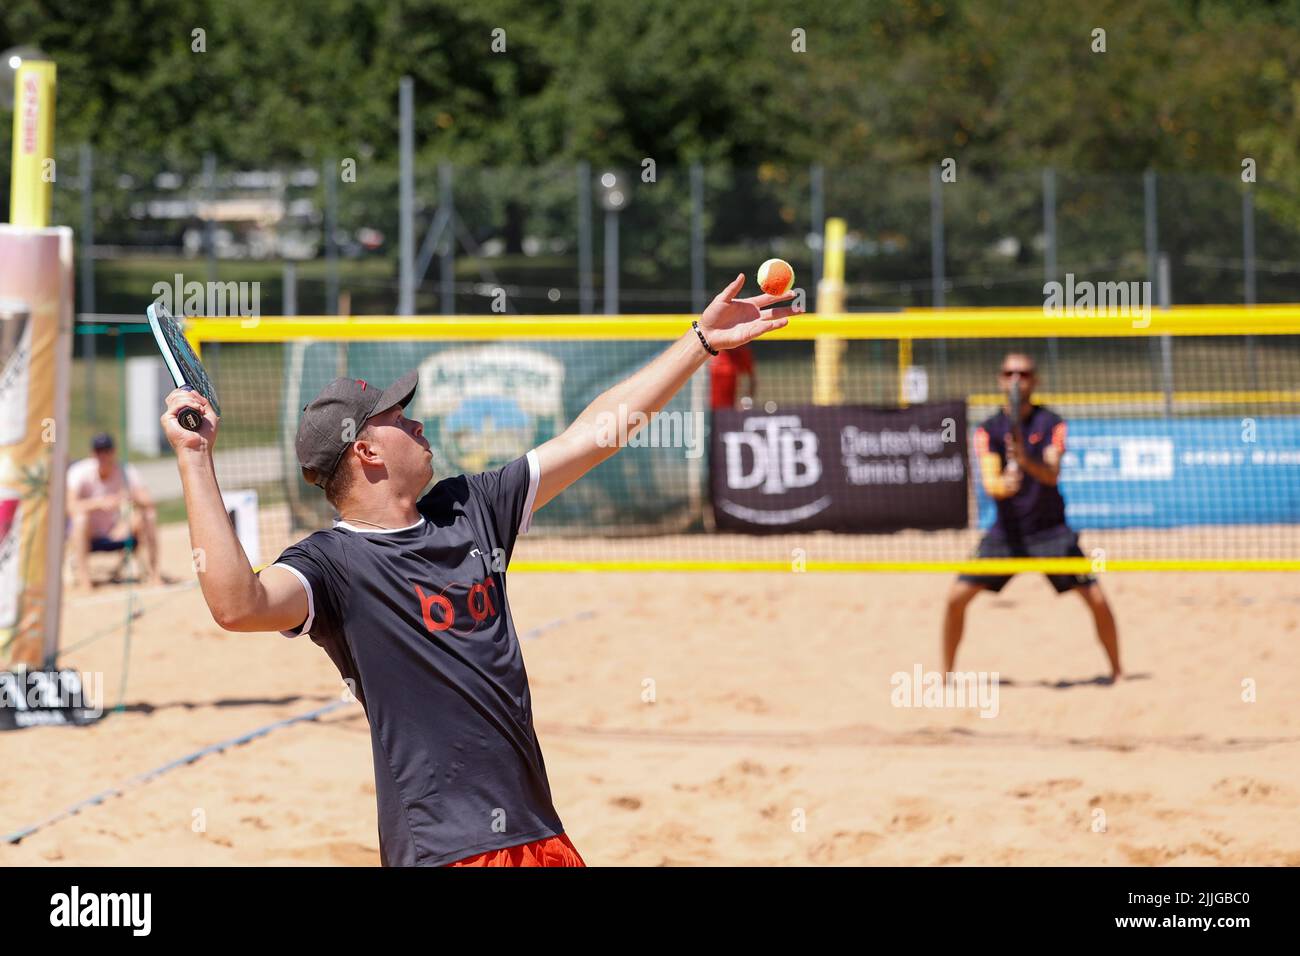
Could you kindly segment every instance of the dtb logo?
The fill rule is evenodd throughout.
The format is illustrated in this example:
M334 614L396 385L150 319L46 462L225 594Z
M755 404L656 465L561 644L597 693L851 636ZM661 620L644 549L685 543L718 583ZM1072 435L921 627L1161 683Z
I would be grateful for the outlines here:
M733 490L745 490L761 487L763 494L780 494L790 489L807 487L815 484L821 477L822 467L818 454L818 442L816 433L803 427L798 415L750 417L745 420L743 430L723 433L721 439L724 445L727 486Z

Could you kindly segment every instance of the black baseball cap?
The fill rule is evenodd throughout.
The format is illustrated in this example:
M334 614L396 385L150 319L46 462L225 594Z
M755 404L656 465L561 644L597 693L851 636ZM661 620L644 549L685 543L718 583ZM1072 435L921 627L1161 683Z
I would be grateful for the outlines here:
M111 435L105 432L101 432L93 437L91 443L92 450L99 451L111 450L116 446Z
M418 382L418 371L409 371L386 389L380 389L361 379L335 378L303 410L295 440L295 450L306 480L322 486L334 472L352 440L348 435L355 436L370 417L394 406L406 407L413 398Z

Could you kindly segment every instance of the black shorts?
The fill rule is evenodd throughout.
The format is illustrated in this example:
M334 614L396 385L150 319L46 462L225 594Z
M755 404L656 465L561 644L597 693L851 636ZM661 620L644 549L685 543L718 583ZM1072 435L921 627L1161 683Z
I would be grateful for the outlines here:
M114 539L104 536L92 538L90 550L94 552L112 552L127 549L135 550L137 543L133 535L121 540Z
M980 543L976 553L976 558L1016 558L1027 557L1050 558L1085 557L1078 543L1078 535L1068 527L1063 526L1021 541L1009 542L1000 536L996 537L986 534ZM1096 578L1091 575L1047 574L1047 578L1058 593L1064 593L1075 588L1096 583ZM995 593L1000 592L1013 575L972 575L964 574L959 576L959 580L980 586Z

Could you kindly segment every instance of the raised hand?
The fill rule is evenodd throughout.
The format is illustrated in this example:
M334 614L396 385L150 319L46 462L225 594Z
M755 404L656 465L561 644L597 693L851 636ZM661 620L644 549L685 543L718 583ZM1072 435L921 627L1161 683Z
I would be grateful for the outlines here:
M788 322L788 316L804 312L803 308L791 307L769 308L777 303L787 301L795 296L795 289L780 295L763 294L748 298L735 298L744 286L746 276L742 272L705 309L699 320L699 324L711 346L719 350L731 349L747 343L770 331L784 327Z
M166 409L160 418L166 438L177 453L184 451L210 451L215 442L219 419L206 398L197 391L178 387L166 396ZM203 420L198 431L189 431L182 426L176 416L185 407L197 408L202 415Z
M1008 462L1013 461L1022 467L1027 464L1027 455L1013 433L1008 433L1005 440L1006 455Z

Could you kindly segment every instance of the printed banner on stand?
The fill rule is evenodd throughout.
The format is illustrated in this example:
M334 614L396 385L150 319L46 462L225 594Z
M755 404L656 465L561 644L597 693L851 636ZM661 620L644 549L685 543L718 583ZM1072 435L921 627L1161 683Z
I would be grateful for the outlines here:
M35 229L0 224L0 666L39 668L57 654L64 530L68 387L73 312L72 231L66 228Z

